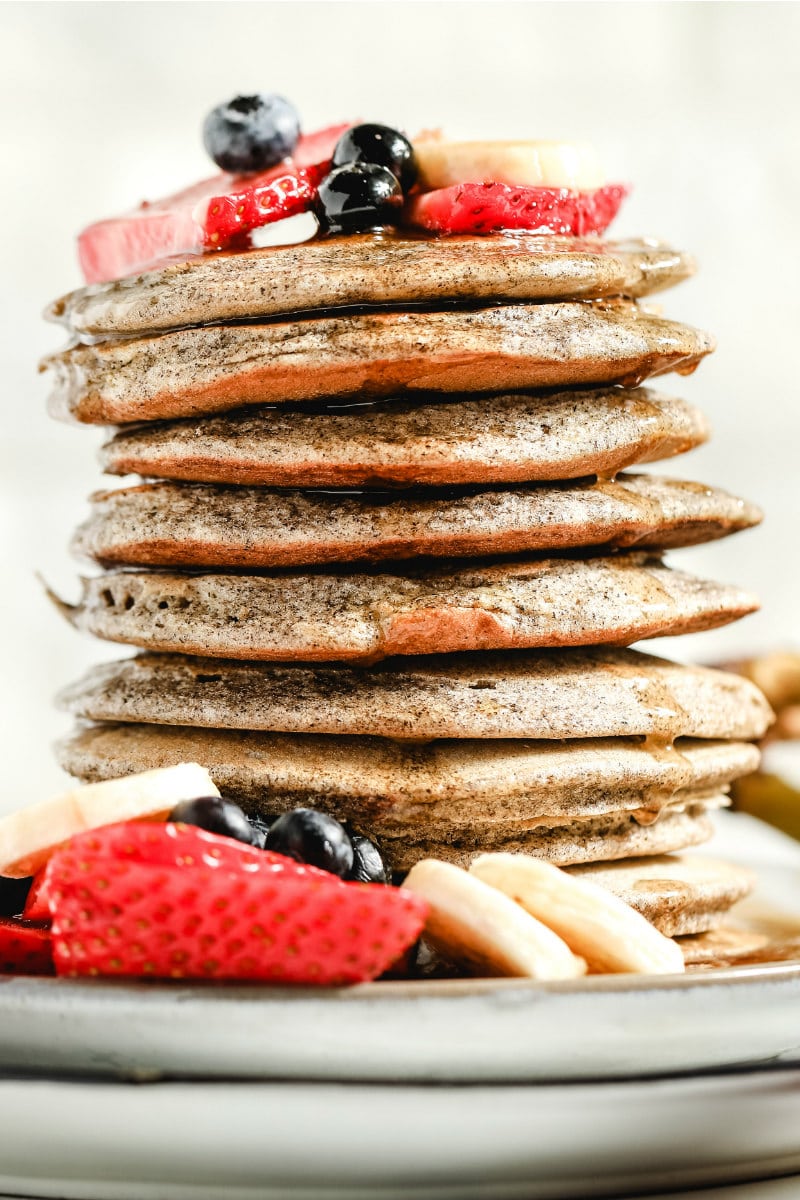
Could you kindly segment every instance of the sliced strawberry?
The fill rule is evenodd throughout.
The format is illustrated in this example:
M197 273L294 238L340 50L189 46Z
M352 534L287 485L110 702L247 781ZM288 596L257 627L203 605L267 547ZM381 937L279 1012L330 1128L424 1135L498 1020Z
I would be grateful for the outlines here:
M602 233L614 218L629 189L623 185L609 185L590 191L573 191L565 188L519 187L492 182L459 184L412 197L406 209L406 222L419 228L446 234L488 234L505 230L525 230L533 232L582 236Z
M52 857L46 871L53 922L55 970L61 975L107 975L266 981L291 984L344 984L376 978L418 937L426 915L425 903L399 889L344 882L327 873L189 826L132 822L79 835Z
M336 143L349 124L341 124L301 137L291 160L258 175L240 176L222 173L157 202L143 203L139 208L120 217L97 222L83 231L78 238L78 259L87 283L103 282L141 271L164 258L199 253L204 247L220 249L235 243L248 230L308 208L318 178L326 172ZM234 221L242 205L249 214L250 224ZM219 206L213 223L206 227L213 208ZM224 241L223 233L229 234L231 241ZM210 240L215 231L218 239Z
M49 892L46 883L46 873L44 867L36 875L28 895L22 915L25 920L40 922L50 922Z
M15 974L36 975L53 973L53 957L50 930L43 926L12 918L0 918L0 974Z
M204 213L196 212L197 217L204 229L204 246L209 249L221 249L246 248L246 235L255 228L309 210L317 193L318 184L327 173L329 162L305 168L276 168L257 177L239 190L213 197L208 203Z

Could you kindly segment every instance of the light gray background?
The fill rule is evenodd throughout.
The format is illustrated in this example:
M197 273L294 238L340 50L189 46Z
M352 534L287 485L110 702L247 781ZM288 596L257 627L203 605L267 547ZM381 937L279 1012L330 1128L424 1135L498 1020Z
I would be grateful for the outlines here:
M72 240L82 225L187 184L210 171L198 137L201 120L214 103L242 91L277 90L296 101L308 130L338 120L375 118L413 131L438 126L459 137L573 137L600 145L611 174L636 185L615 231L664 237L698 254L700 277L664 298L667 314L709 328L719 337L719 351L690 379L669 376L661 385L704 406L717 431L713 444L665 469L728 487L761 502L769 518L762 530L672 557L691 570L752 586L764 599L764 612L728 629L675 643L650 643L657 652L708 661L798 641L800 410L795 368L800 341L797 283L800 210L799 108L800 9L793 3L487 3L41 3L0 5L2 150L0 161L2 224L3 427L0 520L3 553L2 700L4 776L0 809L41 798L64 782L50 758L49 744L69 723L51 708L52 693L91 662L120 652L72 633L45 601L34 571L74 596L76 568L65 549L72 529L84 514L86 494L101 483L94 461L99 431L58 425L44 416L45 384L35 376L38 356L61 343L62 333L39 318L45 302L79 283Z

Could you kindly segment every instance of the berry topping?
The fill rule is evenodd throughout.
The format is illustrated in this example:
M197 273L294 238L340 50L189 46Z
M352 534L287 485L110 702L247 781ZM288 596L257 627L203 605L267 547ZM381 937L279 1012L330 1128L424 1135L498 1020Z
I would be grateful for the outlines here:
M17 916L23 912L33 881L31 877L13 879L0 876L0 917L7 916Z
M261 839L240 807L232 802L219 797L214 796L182 801L171 812L168 819L172 822L196 826L209 832L228 837L243 843L261 847Z
M351 164L336 168L321 181L318 192L317 213L323 226L331 233L353 234L398 223L403 201L403 193L399 182L387 167L371 164Z
M53 973L53 958L50 931L43 926L7 918L0 918L0 974L23 974L36 975Z
M251 230L311 208L317 182L328 170L335 145L348 126L341 124L300 137L290 161L254 176L219 174L162 200L146 203L128 214L94 223L82 232L78 240L79 261L87 283L102 282L132 274L168 257L193 254L205 249L241 248Z
M364 836L354 835L351 839L353 850L353 865L347 877L350 880L366 883L377 883L384 884L388 882L384 863L378 850L374 843Z
M413 147L408 139L398 131L380 124L361 124L353 127L343 134L336 145L333 156L333 167L351 164L371 164L385 167L396 177L404 191L408 191L417 180L418 169Z
M47 871L53 917L52 935L55 964L59 974L250 980L292 984L346 984L376 978L416 940L426 917L427 904L402 890L345 883L331 875L190 826L140 822L109 827L77 836L51 859Z
M299 808L278 818L270 828L266 841L266 849L341 877L347 876L353 867L354 857L353 846L344 827L334 818L313 809Z
M526 230L532 232L582 236L602 233L616 215L628 189L622 185L608 185L586 193L562 188L518 187L492 182L460 184L419 195L411 198L406 215L408 223L426 230L449 234L488 234L504 230Z
M274 166L293 153L300 135L299 117L293 106L281 96L260 94L249 96L240 96L218 106L207 115L203 128L203 141L209 155L222 170L237 173L256 172Z

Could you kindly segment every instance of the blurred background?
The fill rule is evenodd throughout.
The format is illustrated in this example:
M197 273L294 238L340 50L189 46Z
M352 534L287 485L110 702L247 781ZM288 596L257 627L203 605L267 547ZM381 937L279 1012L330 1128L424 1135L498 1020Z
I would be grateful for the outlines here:
M52 694L94 662L120 652L72 632L45 600L37 571L71 600L78 570L66 548L90 492L103 483L94 459L101 431L49 421L36 360L63 341L60 328L43 324L40 311L53 297L80 284L74 251L74 235L85 225L213 173L199 140L206 110L238 92L280 91L297 103L306 131L341 120L379 120L413 132L442 126L453 137L577 138L598 143L612 178L630 180L635 189L613 232L661 237L698 255L700 276L664 297L667 315L708 328L719 338L718 352L691 378L668 377L659 385L704 407L716 427L713 443L665 470L729 488L760 503L768 516L762 529L676 556L690 570L749 586L763 597L763 612L727 629L650 647L656 652L706 663L798 644L800 401L795 370L800 334L797 288L800 157L798 153L800 6L792 3L434 3L5 3L0 6L3 153L0 159L2 226L3 425L0 508L4 576L0 697L6 778L0 810L43 798L65 781L51 759L50 744L70 723L52 709Z

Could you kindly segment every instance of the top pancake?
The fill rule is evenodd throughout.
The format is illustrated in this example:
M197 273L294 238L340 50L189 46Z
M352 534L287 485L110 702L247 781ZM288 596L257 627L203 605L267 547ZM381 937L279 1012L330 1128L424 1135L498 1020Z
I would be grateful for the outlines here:
M54 302L46 315L80 333L125 335L169 329L187 325L333 309L345 306L372 306L420 303L549 300L625 295L639 297L682 281L694 272L690 256L648 241L618 243L545 236L414 238L375 234L319 240L299 245L228 254L214 254L175 263L136 277L80 289Z
M185 328L160 335L71 347L44 360L41 368L52 372L51 412L54 416L89 423L123 423L207 414L252 405L342 397L377 398L410 393L481 393L616 384L634 386L648 377L670 371L690 372L715 345L710 335L636 307L631 301L515 304L471 310L417 311L328 316L311 319Z

